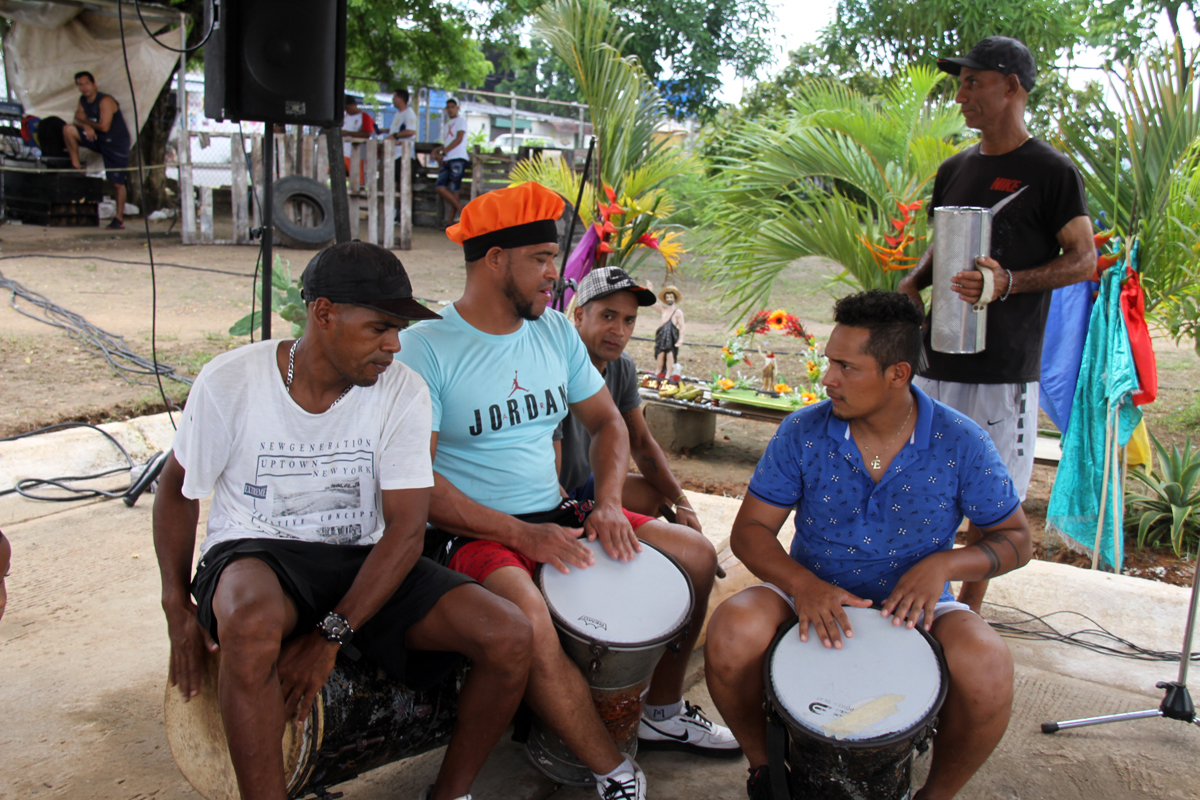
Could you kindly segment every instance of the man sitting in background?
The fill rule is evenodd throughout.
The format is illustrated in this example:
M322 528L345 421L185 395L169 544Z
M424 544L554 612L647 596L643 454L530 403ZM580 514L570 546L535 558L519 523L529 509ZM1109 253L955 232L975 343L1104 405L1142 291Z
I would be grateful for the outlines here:
M676 525L654 519L636 528L638 537L672 554L688 573L696 593L692 619L704 620L715 575L715 548L702 534L700 521L672 472L662 450L649 431L641 409L634 363L625 349L635 327L639 306L653 306L656 298L652 290L639 286L618 266L593 270L582 282L575 297L573 320L593 366L604 377L605 385L627 426L630 453L642 474L627 473L622 494L622 507L648 518L660 516L660 507L673 503ZM639 728L639 750L680 750L705 755L737 757L741 751L729 730L704 718L699 709L682 699L686 666L702 627L694 623L678 652L667 651L659 661L646 701L646 709ZM570 412L556 430L560 483L569 497L586 504L594 502L595 493L590 456L591 437Z
M343 145L343 150L347 175L349 176L352 152L354 143L369 140L377 130L372 116L358 106L359 98L352 95L346 95L344 119L342 131L344 140ZM364 183L365 156L360 162L360 184Z
M111 95L99 92L92 73L83 71L75 74L75 83L81 94L75 115L74 125L65 126L62 131L64 143L70 156L73 167L82 169L78 151L80 147L100 153L104 161L106 178L116 188L116 216L107 228L117 230L122 229L126 196L126 179L124 170L129 164L131 138L118 103Z

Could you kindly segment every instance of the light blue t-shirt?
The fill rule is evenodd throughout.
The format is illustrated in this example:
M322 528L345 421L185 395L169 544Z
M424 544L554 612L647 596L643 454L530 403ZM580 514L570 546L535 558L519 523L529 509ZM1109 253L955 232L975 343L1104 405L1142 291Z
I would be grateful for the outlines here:
M438 446L433 468L475 502L510 515L552 510L561 500L552 439L556 427L568 411L568 404L585 400L604 388L604 379L590 362L585 346L564 315L548 308L538 321L523 321L520 330L506 335L487 334L465 322L452 304L441 311L443 319L423 321L401 332L399 360L420 374L428 384L432 405L432 429L438 432Z

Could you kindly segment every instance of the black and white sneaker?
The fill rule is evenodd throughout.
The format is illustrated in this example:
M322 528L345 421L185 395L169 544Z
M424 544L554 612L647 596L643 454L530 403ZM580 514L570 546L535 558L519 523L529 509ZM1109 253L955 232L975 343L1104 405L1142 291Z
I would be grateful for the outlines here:
M616 777L596 782L597 790L601 800L646 800L647 784L644 773L633 759L627 758L627 762L633 769L632 773L625 772L619 773Z
M731 731L727 728L711 721L704 716L701 708L685 701L681 713L665 720L650 720L643 716L640 722L638 736L640 749L648 751L659 750L683 751L718 758L735 758L741 756L742 751Z

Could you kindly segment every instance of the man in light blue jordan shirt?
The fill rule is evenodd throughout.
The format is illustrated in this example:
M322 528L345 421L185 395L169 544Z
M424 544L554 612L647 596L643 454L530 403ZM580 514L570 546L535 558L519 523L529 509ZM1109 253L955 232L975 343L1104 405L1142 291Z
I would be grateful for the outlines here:
M589 566L593 555L577 538L581 531L600 541L609 556L629 561L642 549L633 531L649 519L622 511L621 494L629 460L628 434L624 422L578 335L564 315L546 308L558 273L554 260L558 251L556 221L565 205L558 195L534 182L485 194L464 207L461 223L447 230L449 238L464 245L466 284L462 298L443 310L437 325L416 325L402 333L399 359L422 375L429 386L432 402L435 485L429 519L447 537L430 543L456 568L522 608L534 627L534 654L524 700L596 776L598 794L607 800L645 800L646 782L640 768L618 751L595 709L586 679L563 651L546 604L531 577L537 562L565 571ZM595 503L592 511L562 496L555 465L552 434L569 409L591 436L590 459L595 476Z

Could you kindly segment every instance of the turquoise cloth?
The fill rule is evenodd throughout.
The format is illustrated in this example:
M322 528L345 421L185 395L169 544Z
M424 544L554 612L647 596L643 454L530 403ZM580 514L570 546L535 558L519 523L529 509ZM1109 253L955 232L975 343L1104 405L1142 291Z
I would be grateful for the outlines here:
M1125 274L1124 266L1119 265L1108 270L1101 281L1099 294L1092 309L1079 377L1071 409L1071 423L1062 441L1062 458L1057 471L1047 514L1047 528L1081 545L1090 552L1095 547L1104 479L1106 424L1110 414L1116 419L1118 444L1124 446L1142 419L1142 411L1131 404L1131 396L1138 388L1136 370L1120 303L1121 281ZM1100 561L1119 573L1123 557L1123 529L1118 525L1119 536L1113 536L1113 518L1123 519L1123 502L1119 464L1111 464L1100 541Z

